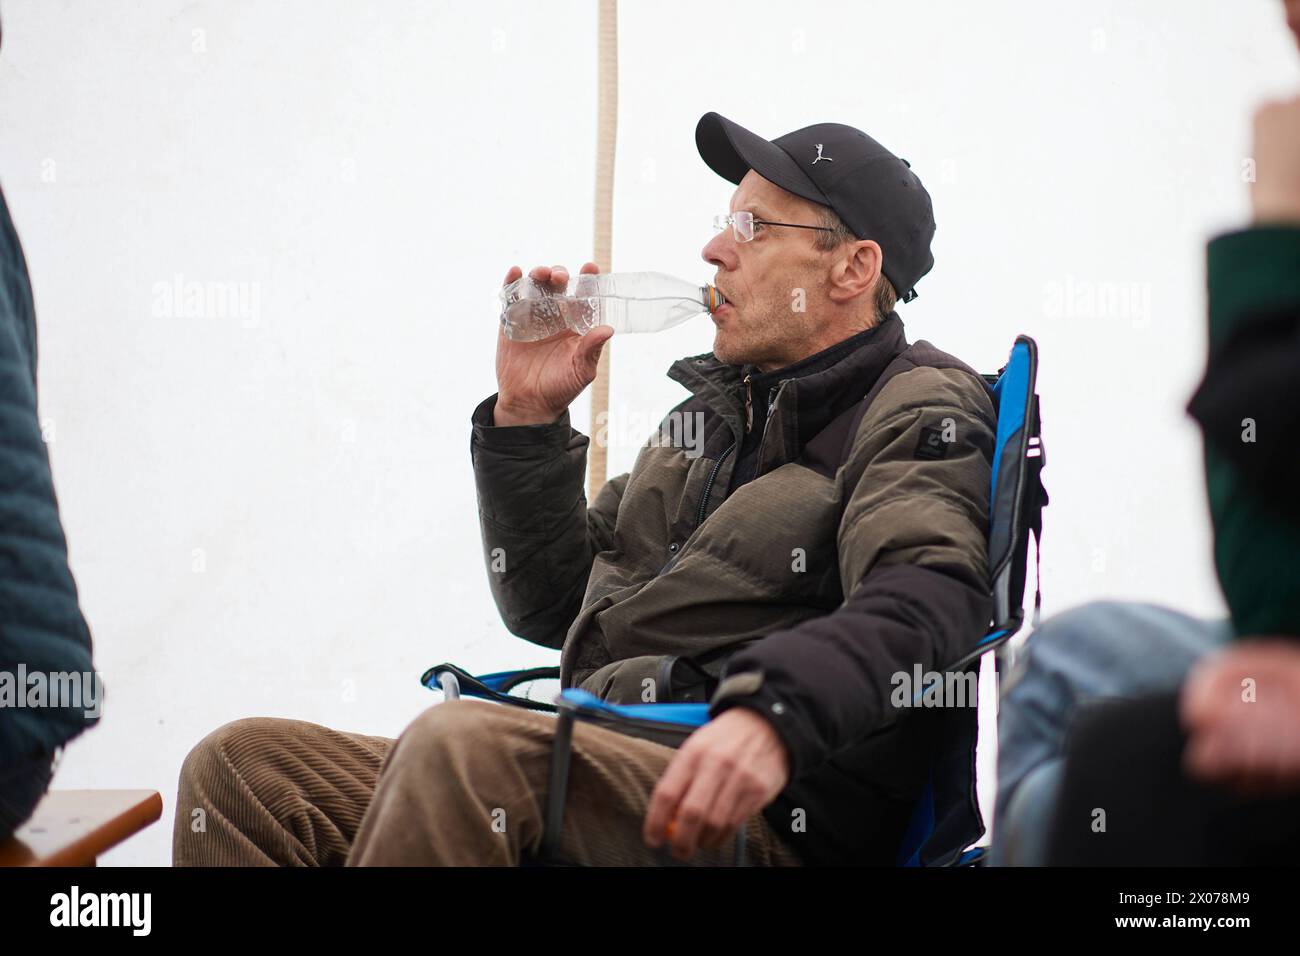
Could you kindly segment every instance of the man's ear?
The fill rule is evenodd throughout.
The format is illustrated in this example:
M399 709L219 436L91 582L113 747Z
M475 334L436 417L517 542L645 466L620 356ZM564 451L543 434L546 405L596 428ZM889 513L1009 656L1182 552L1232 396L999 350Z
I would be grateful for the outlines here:
M875 240L859 240L852 245L836 266L831 278L829 297L837 303L847 302L858 296L870 293L881 272L883 264L883 252Z

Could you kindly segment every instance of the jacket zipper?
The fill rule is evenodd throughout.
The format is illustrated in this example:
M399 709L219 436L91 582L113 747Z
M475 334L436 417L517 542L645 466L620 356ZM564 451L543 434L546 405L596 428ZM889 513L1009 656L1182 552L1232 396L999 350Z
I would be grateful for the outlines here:
M703 492L698 514L697 527L703 522L710 492L719 471L726 459L735 448L738 443L734 442L724 451L715 464L706 482Z
M709 496L718 473L725 460L736 447L738 442L734 442L724 451L715 464L706 482L703 492L698 515L697 526L703 522ZM744 381L746 389L746 400L745 404L746 418L746 433L752 429L752 393L750 376L746 375ZM768 416L765 422L763 438L765 438L767 428L776 393L779 389L779 384L769 389L767 410Z
M750 375L747 374L744 379L745 391L745 398L746 434L752 430L753 415L752 408L752 393Z

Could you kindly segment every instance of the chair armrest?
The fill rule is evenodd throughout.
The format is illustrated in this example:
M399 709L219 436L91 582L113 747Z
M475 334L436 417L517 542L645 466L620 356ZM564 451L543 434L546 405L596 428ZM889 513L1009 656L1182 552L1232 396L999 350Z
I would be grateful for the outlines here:
M8 840L0 844L0 866L80 867L94 865L98 856L158 820L164 806L158 792L150 790L51 790L44 797L29 820Z
M512 671L498 672L476 676L450 663L442 663L425 670L420 679L422 685L432 690L444 690L443 681L449 677L453 679L461 694L504 704L550 713L556 713L555 705L514 695L508 692L520 684L539 679L559 679L559 666L529 668Z
M624 734L648 740L675 748L680 746L691 733L708 722L708 703L663 703L624 705L606 702L590 692L576 688L567 688L557 696L556 703L561 713L567 713L580 720L593 723Z

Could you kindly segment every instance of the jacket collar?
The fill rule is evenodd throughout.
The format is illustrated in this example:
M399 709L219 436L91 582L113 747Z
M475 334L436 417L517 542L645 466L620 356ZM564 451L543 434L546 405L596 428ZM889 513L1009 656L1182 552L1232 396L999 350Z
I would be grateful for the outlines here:
M792 439L804 443L841 410L862 398L892 359L907 347L902 320L894 311L881 323L784 368L760 374L753 366L723 364L712 351L676 360L666 374L692 392L729 422L739 441L744 432L744 375L750 373L754 402L765 401L771 387L777 388L771 415L771 429L778 427Z

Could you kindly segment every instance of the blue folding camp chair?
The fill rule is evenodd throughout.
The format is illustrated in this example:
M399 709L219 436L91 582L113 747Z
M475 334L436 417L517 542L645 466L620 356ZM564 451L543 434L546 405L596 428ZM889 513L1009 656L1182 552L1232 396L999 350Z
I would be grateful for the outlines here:
M1041 538L1041 509L1049 502L1039 475L1045 464L1036 391L1037 347L1032 338L1022 335L1015 340L1008 363L997 374L983 376L992 387L998 418L990 491L989 568L994 611L992 625L962 657L937 673L937 678L974 668L983 656L1002 647L1023 625L1029 534ZM448 662L427 669L420 680L429 689L442 690L448 700L464 695L558 715L547 792L541 863L563 866L559 851L569 772L573 721L581 720L676 747L708 720L708 703L611 704L579 688L563 689L552 704L512 694L513 689L538 680L559 678L559 667L541 667L474 676ZM936 788L934 771L922 792L896 859L900 866L973 865L982 861L982 848L967 849L985 832L975 793L974 765L977 733L971 720L971 731L951 741L934 759L957 773L938 777L960 781L957 787ZM735 861L740 866L746 858L743 827L737 834ZM1041 602L1036 573L1035 624ZM1001 672L1001 654L995 654L996 671Z

